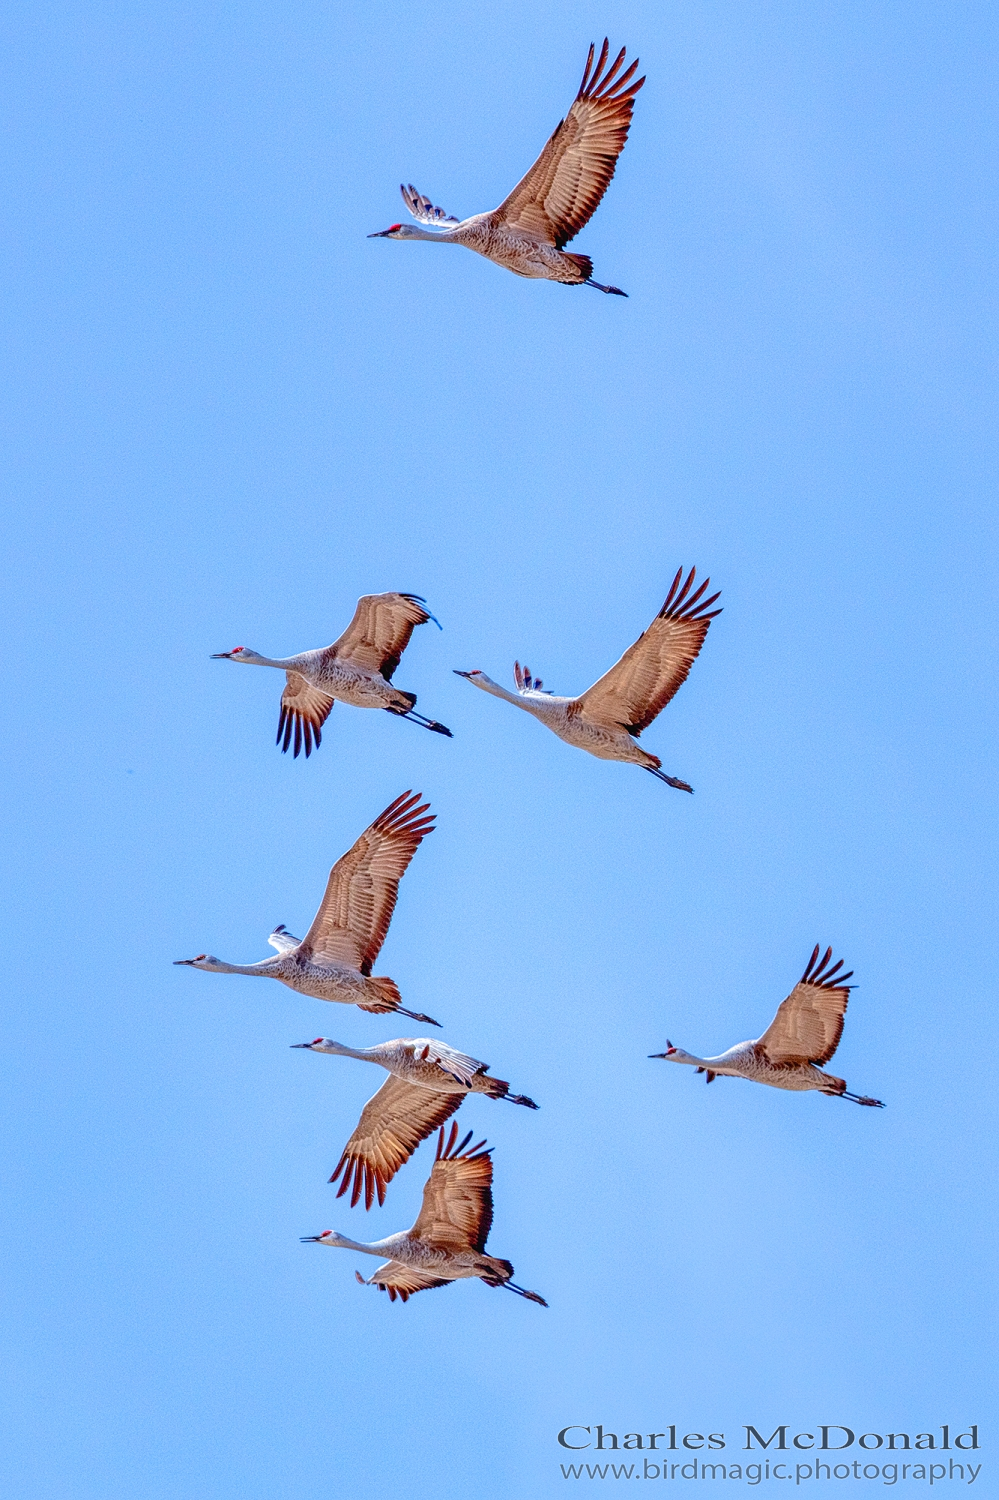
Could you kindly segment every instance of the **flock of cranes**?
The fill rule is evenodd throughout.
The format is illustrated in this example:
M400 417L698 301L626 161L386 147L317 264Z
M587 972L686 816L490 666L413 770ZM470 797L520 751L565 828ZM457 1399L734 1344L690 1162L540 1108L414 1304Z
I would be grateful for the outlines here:
M514 1265L485 1252L492 1219L492 1149L444 1126L471 1093L537 1110L535 1102L490 1074L488 1065L433 1038L398 1038L359 1048L320 1036L296 1048L374 1063L390 1075L365 1106L329 1180L355 1206L383 1205L388 1185L425 1139L438 1130L435 1162L425 1185L420 1215L411 1229L368 1244L331 1230L302 1239L384 1259L367 1282L404 1302L415 1292L473 1277L547 1307L542 1296L513 1283ZM458 222L411 187L401 188L405 203L422 228L395 224L377 236L465 245L519 275L625 294L593 280L590 258L563 250L596 209L614 173L644 77L632 83L638 60L624 70L624 48L609 67L606 39L598 57L591 46L578 95L530 171L496 210ZM400 880L436 819L418 793L406 791L389 804L331 869L323 899L305 937L298 940L281 924L268 937L277 955L251 964L227 963L205 952L177 964L207 971L272 978L302 994L380 1015L400 1015L432 1027L441 1023L404 1007L394 979L372 973L395 909ZM705 641L719 595L680 567L653 622L608 671L577 697L554 695L519 660L514 667L515 692L507 690L478 669L455 671L476 687L531 714L565 742L599 758L637 765L675 789L692 792L690 784L661 770L661 760L636 742L683 684ZM390 592L361 597L349 627L331 646L276 660L241 645L213 657L285 671L277 735L281 749L310 757L335 702L384 710L450 739L451 729L416 712L416 696L391 681L416 627L436 620L418 594ZM880 1100L848 1092L845 1080L824 1071L841 1039L853 975L816 946L803 974L762 1036L706 1058L673 1046L652 1057L693 1066L711 1082L718 1076L737 1077L791 1091L813 1090L868 1106L883 1107Z

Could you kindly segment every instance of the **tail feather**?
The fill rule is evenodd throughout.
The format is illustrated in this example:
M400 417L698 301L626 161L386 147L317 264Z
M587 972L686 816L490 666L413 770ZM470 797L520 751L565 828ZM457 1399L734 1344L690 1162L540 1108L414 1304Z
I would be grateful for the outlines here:
M397 1010L400 1006L401 996L398 986L391 978L381 976L368 978L369 994L372 988L376 993L374 998L368 998L358 1007L366 1011L378 1014L387 1013Z
M580 272L579 281L584 282L592 278L593 263L590 257L576 253L562 251L563 258L573 263Z

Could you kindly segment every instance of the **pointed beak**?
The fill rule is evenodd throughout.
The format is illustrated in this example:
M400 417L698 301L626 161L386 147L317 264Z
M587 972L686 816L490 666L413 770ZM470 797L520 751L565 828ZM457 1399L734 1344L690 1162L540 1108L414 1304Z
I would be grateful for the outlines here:
M647 1056L651 1059L664 1059L667 1055L665 1052L660 1054L650 1054Z
M454 675L458 675L463 677L467 679L474 675L470 672L464 671L457 669L453 669Z
M300 1237L300 1242L302 1243L319 1242L321 1236L310 1236L306 1237Z
M305 1043L301 1044L290 1044L291 1048L307 1049L311 1049L313 1043Z
M384 231L376 232L367 235L368 238L381 237L386 237L391 234L392 230L388 230Z
M231 659L231 653L215 653L210 656L210 659Z
M193 966L196 960L179 960L174 962L174 966L182 965L180 966Z

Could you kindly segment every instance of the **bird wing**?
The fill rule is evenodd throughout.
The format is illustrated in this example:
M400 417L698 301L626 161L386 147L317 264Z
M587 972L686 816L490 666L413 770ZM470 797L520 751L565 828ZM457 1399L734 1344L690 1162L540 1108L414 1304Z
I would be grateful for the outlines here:
M400 191L409 213L419 222L432 227L445 227L459 224L459 219L449 215L441 208L432 204L431 200L421 193L411 185L400 185Z
M343 1174L338 1198L351 1190L351 1208L357 1205L363 1189L366 1209L370 1209L376 1192L379 1204L383 1204L386 1186L423 1140L450 1117L463 1102L464 1095L435 1092L391 1075L364 1107L358 1125L348 1141L330 1181L334 1182Z
M386 680L390 680L412 635L413 629L433 617L425 607L425 601L418 596L400 593L385 593L360 597L352 621L345 631L328 650L332 655L367 670L380 672Z
M300 944L300 940L289 933L283 924L268 936L268 943L280 953L294 951Z
M286 671L287 682L281 700L281 709L276 740L284 752L288 750L294 731L294 758L298 757L304 743L306 758L311 754L313 738L317 748L321 742L321 728L333 707L334 698L312 686L298 671Z
M779 1007L773 1021L758 1043L765 1051L767 1058L775 1065L810 1062L821 1066L831 1059L840 1041L851 987L844 982L852 976L853 970L841 975L842 959L829 968L832 951L830 947L818 963L820 948L816 945L802 978Z
M693 595L688 595L696 575L693 567L681 588L681 567L657 618L611 669L581 695L578 701L590 719L615 727L623 727L636 737L649 725L682 685L704 642L711 621L721 610L704 613L720 594L699 602L710 581L706 579Z
M559 123L536 162L495 212L493 217L561 248L579 232L597 208L615 171L617 159L626 142L636 96L645 77L625 88L638 66L637 59L618 77L626 53L623 48L610 69L604 72L609 42L605 39L594 70L594 49L591 45L580 89L565 119Z
M358 1280L365 1284L370 1284L388 1292L391 1302L398 1297L405 1303L410 1295L421 1290L440 1287L451 1284L451 1279L408 1266L398 1261L390 1260L375 1270L369 1282L365 1283L359 1273L355 1272Z
M424 817L429 804L420 804L420 793L405 792L388 806L332 868L325 893L314 920L300 947L303 955L348 963L368 976L386 936L397 898L399 882L421 841L434 825L434 816Z
M464 1085L469 1086L475 1076L488 1070L487 1065L442 1043L427 1039L420 1046L414 1045L414 1056L418 1059L436 1064L439 1069Z
M472 1135L470 1131L456 1147L458 1125L453 1123L448 1141L444 1145L444 1129L440 1131L435 1163L425 1187L420 1214L411 1232L415 1236L454 1250L473 1249L483 1253L492 1220L492 1162L488 1151L481 1151L484 1142L465 1150Z

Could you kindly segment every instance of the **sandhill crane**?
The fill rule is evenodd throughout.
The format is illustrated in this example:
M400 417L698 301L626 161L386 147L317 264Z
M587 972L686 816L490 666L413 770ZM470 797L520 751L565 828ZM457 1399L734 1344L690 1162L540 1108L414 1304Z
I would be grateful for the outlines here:
M510 693L479 670L456 672L479 688L512 703L535 716L563 740L600 758L637 764L671 786L691 793L692 788L685 782L661 772L661 760L637 745L636 740L683 684L707 634L710 623L722 610L707 612L720 593L700 602L710 580L706 580L690 595L696 569L692 568L681 588L682 566L678 571L661 610L647 630L596 683L576 698L560 697L542 690L542 682L516 661L514 671L517 693Z
M594 213L607 188L628 135L636 95L646 79L629 83L638 65L637 59L618 77L627 50L623 48L607 71L608 43L605 39L594 70L594 48L591 44L581 86L566 118L559 123L535 164L497 209L458 222L410 185L400 188L406 207L421 227L397 223L372 236L464 245L518 275L574 285L584 284L606 293L628 295L616 287L594 282L590 257L563 251Z
M693 1065L698 1072L705 1072L708 1084L719 1074L745 1078L778 1088L797 1091L812 1090L872 1107L886 1107L880 1100L847 1092L845 1080L820 1070L832 1057L840 1041L851 987L846 982L854 971L839 975L843 960L828 968L833 953L830 947L819 962L820 946L816 945L800 981L779 1007L770 1027L758 1040L742 1042L716 1057L702 1058L688 1053L667 1042L667 1052L652 1057Z
M458 1279L480 1277L488 1286L502 1286L542 1306L548 1305L540 1295L512 1283L514 1268L510 1262L484 1253L492 1218L492 1162L489 1150L483 1150L484 1141L466 1151L472 1131L456 1146L457 1124L453 1124L446 1146L443 1127L439 1134L435 1163L424 1189L422 1209L412 1229L369 1244L355 1241L332 1230L302 1238L303 1243L313 1242L387 1258L366 1283L356 1271L357 1281L386 1290L393 1302L397 1296L404 1302L415 1292L448 1284Z
M399 883L423 837L434 828L434 815L424 816L430 804L420 802L420 793L404 792L389 805L332 868L324 896L305 939L294 938L282 924L267 939L278 955L251 965L228 964L206 953L176 963L211 972L244 974L276 979L298 992L328 1001L349 1004L374 1013L399 1013L426 1024L439 1025L433 1018L403 1009L396 983L388 977L371 975L371 969L384 942L397 898Z
M358 1126L352 1134L329 1181L333 1183L343 1174L338 1198L352 1188L350 1207L357 1205L363 1188L366 1209L370 1209L376 1192L380 1206L384 1202L386 1186L419 1144L454 1114L469 1093L478 1093L535 1109L539 1108L528 1096L511 1094L507 1082L488 1076L488 1065L429 1038L397 1039L359 1050L323 1037L294 1046L327 1054L352 1057L379 1064L392 1075L365 1105Z
M276 741L286 753L294 739L295 759L303 747L307 758L321 742L321 729L336 700L359 707L383 709L450 738L449 728L415 712L416 694L394 687L390 682L415 627L431 620L440 627L420 596L392 592L359 598L350 626L331 646L280 659L270 659L243 645L210 658L283 669L286 674Z

